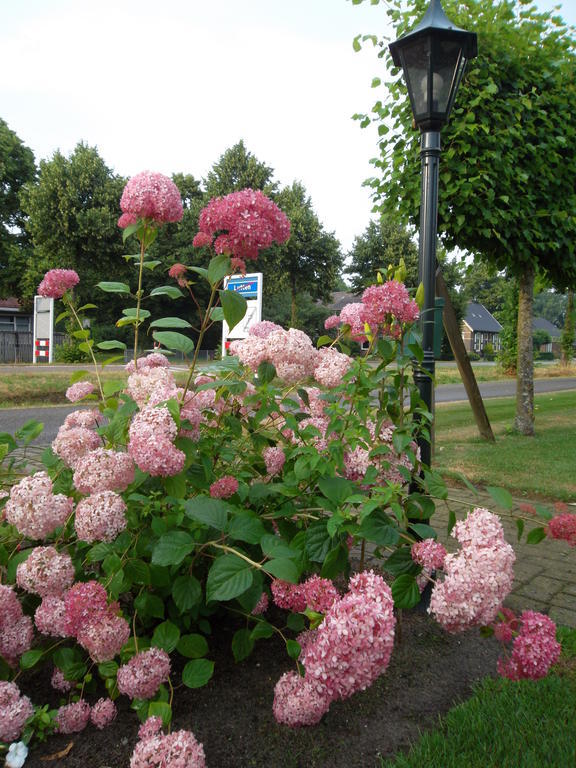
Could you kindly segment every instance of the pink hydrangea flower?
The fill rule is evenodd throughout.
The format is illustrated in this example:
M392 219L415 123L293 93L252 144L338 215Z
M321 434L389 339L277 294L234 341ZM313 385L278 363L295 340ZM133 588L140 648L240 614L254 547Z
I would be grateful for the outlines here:
M160 367L163 368L170 368L170 362L166 356L159 352L154 352L142 357L138 358L135 365L134 360L130 360L125 366L125 370L130 374L136 371L141 371L147 369Z
M100 411L96 408L91 409L83 409L75 411L67 415L63 423L63 427L66 429L70 429L74 427L95 428L99 425L99 421L101 417Z
M252 615L261 615L267 612L269 605L269 598L267 593L263 592L259 599L257 603L251 611Z
M57 637L69 637L70 631L66 611L66 606L64 597L50 595L45 597L35 611L34 622L39 632L46 635Z
M176 279L180 287L186 287L187 283L186 276L188 269L186 265L180 263L176 263L171 266L168 273L170 277Z
M34 713L34 708L29 698L21 694L17 685L12 682L0 681L0 741L8 743L16 741L20 736L26 722Z
M82 626L76 633L77 642L89 653L91 659L97 663L103 663L111 660L118 655L130 636L130 626L124 617L115 615L110 608L105 612L99 613L95 618Z
M80 501L76 508L74 527L79 540L91 543L95 541L111 542L115 540L119 533L125 529L127 525L125 514L127 507L122 497L113 491L105 490L91 495Z
M108 609L108 597L105 587L97 581L92 580L87 582L78 582L69 589L65 595L65 609L68 634L74 637L86 625L107 613Z
M302 594L307 608L315 612L324 613L328 612L332 606L340 597L333 583L329 579L323 578L317 575L313 575L300 585Z
M32 550L28 558L17 566L16 575L16 581L19 587L27 591L44 597L50 595L60 596L74 581L75 570L71 557L66 553L60 554L53 546L47 547L37 547Z
M125 226L139 219L145 219L158 224L181 221L183 214L183 207L180 193L178 188L172 180L162 174L148 171L144 171L131 178L125 186L120 202L120 207L124 214L128 214L131 219L121 218L118 226Z
M274 691L273 713L277 722L293 727L316 725L328 710L330 705L330 700L325 691L318 690L311 681L302 677L295 672L288 672L283 675L276 684Z
M282 448L277 446L275 447L271 446L263 449L262 454L266 467L267 472L269 476L275 476L281 472L286 460L285 454Z
M363 303L354 302L346 305L342 308L339 316L341 324L346 324L350 326L350 336L354 341L362 342L366 340L366 335L364 309Z
M412 545L411 550L411 556L415 563L430 571L442 568L447 553L446 549L441 543L437 542L433 539L426 539Z
M273 331L283 330L281 326L271 321L264 320L257 322L251 324L248 330L249 335L263 339L267 338Z
M415 322L419 315L419 309L415 300L411 299L404 284L394 280L390 280L382 284L370 286L363 292L362 301L364 308L364 319L370 326L374 334L380 333L398 338L400 330L399 324Z
M62 706L58 710L55 718L56 728L56 732L64 734L70 734L83 731L86 727L90 718L90 706L87 701L82 699L77 702Z
M446 555L443 567L446 576L442 582L437 582L433 588L429 611L448 632L459 632L474 626L487 625L493 622L504 600L512 588L515 555L511 546L505 541L503 529L498 517L485 509L477 508L467 516L466 520L456 524L451 533L461 544L460 552Z
M546 676L551 666L558 661L561 651L561 645L556 639L556 625L550 618L540 613L532 611L524 611L520 617L520 629L513 641L512 654L508 659L499 659L498 664L498 670L501 675L512 680L527 679L537 680Z
M137 371L130 374L127 382L126 393L142 408L147 405L152 406L176 397L177 389L173 373L168 368L159 366L140 367Z
M347 355L341 353L337 350L333 348L323 347L318 352L316 360L316 366L313 374L316 381L323 386L329 388L333 388L341 384L344 376L348 371L352 364L352 359Z
M23 654L31 648L34 634L33 623L30 617L26 615L22 615L10 624L5 623L0 632L0 654L9 665L16 667L19 659Z
M15 526L20 533L32 539L42 539L49 535L58 527L64 524L73 511L73 500L61 494L53 495L52 490L52 481L46 472L38 472L31 476L23 478L18 484L12 487L9 499L4 508L5 518L8 523Z
M304 332L294 328L290 328L286 331L282 330L272 332L266 339L266 349L267 359L275 366L278 377L288 384L296 383L314 374L318 353L311 340Z
M564 513L556 516L548 522L547 531L547 535L551 538L565 541L572 547L576 547L576 514L568 513Z
M135 415L129 430L129 442L128 451L139 468L153 476L173 476L177 474L183 469L186 457L184 453L175 447L172 442L175 438L177 433L177 427L167 407L148 407Z
M201 211L199 219L199 230L193 241L195 247L205 246L211 243L217 253L228 253L239 260L256 259L260 250L270 247L274 243L280 244L286 242L290 235L290 221L277 205L259 190L244 189L219 198L215 198Z
M66 291L72 288L79 283L79 276L74 270L64 269L54 269L47 272L38 287L38 295L48 298L61 299Z
M160 685L169 679L171 665L169 656L164 650L157 648L150 649L137 654L126 664L120 667L117 673L117 680L118 690L131 698L146 699L152 698L156 693Z
M89 494L107 491L124 491L134 481L135 469L133 460L128 454L104 448L98 448L83 456L76 464L74 474L74 486L80 493Z
M332 315L327 318L324 323L324 327L326 330L330 330L339 326L341 322L340 315Z
M234 494L238 489L239 485L238 481L234 476L227 475L220 478L210 485L209 491L212 498L228 498Z
M303 612L306 608L306 598L302 591L301 585L292 583L278 579L274 579L271 583L271 590L274 603L280 608L296 612Z
M74 468L77 462L85 455L101 446L102 441L99 435L93 430L83 426L73 427L69 427L64 423L60 428L55 439L52 443L52 449L69 467Z
M138 738L142 741L156 736L161 733L163 724L162 718L157 716L151 716L146 719L139 728L138 733Z
M65 678L63 672L59 668L55 667L52 674L51 679L51 685L54 689L63 693L67 693L71 691L75 684L73 681L70 681Z
M101 730L108 726L116 718L117 710L115 703L109 698L101 698L91 707L90 718L90 722L100 730Z
M350 581L350 592L332 605L316 632L315 640L307 645L300 658L305 667L307 679L313 684L317 691L327 696L330 700L346 698L370 685L388 666L394 643L395 620L392 594L389 587L380 576L370 573Z
M80 381L70 386L66 391L66 397L70 402L74 403L93 393L95 389L94 385L88 381Z
M199 743L191 732L183 730L179 730L166 735L160 734L139 742L136 746L130 760L130 768L151 768L164 766L172 768L205 768L206 764L203 746Z

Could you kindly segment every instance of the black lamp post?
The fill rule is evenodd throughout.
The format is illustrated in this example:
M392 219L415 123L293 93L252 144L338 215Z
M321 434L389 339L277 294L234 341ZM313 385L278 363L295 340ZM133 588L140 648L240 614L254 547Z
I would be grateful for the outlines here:
M439 0L431 0L425 15L415 28L390 44L389 48L395 65L402 68L407 86L415 122L421 131L421 152L422 174L419 249L419 280L424 290L424 302L421 318L421 329L424 354L423 369L415 374L415 382L429 411L433 414L433 378L435 370L434 348L434 318L439 159L440 155L440 129L448 120L467 61L477 55L477 35L455 27L446 16ZM431 462L431 442L422 441L420 445L423 463L429 466Z

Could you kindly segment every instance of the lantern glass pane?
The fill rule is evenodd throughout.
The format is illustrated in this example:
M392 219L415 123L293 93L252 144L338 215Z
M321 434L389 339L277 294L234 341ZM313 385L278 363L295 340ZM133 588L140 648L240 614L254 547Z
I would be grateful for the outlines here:
M433 111L447 114L451 106L461 75L462 47L459 41L438 41L435 53L433 65L434 69L432 107Z
M430 40L421 38L404 47L401 53L403 68L412 105L413 111L415 116L426 113L429 108L429 99L430 95L429 80L430 56Z

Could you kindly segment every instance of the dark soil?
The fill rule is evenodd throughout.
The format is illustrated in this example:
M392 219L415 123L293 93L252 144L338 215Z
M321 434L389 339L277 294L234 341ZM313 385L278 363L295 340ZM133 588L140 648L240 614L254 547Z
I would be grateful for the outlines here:
M409 747L421 730L434 727L438 717L470 695L473 684L481 678L495 673L499 647L493 639L482 639L477 632L449 636L424 613L414 611L403 613L401 633L388 671L369 689L344 702L335 702L318 727L293 729L276 724L272 712L274 684L291 667L283 644L273 640L261 640L250 658L236 665L228 648L214 654L217 662L214 677L205 688L197 690L181 688L175 693L173 729L190 729L204 746L208 768L380 768L380 756L390 756ZM131 753L137 740L138 721L125 698L120 697L118 719L108 728L101 732L90 726L83 733L70 736L55 736L31 751L25 768L128 768ZM35 690L26 691L38 702L43 701L43 684L38 682Z

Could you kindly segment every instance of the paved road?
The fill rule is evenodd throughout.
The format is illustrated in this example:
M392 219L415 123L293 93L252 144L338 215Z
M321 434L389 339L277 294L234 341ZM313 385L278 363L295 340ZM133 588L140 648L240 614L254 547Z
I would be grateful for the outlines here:
M45 445L51 442L55 437L59 427L68 413L77 410L77 406L64 405L60 406L7 409L0 409L0 432L7 432L12 434L28 421L34 419L44 423L45 427L43 432L36 442L40 445ZM570 390L574 390L576 404L576 377L566 377L564 378L538 379L534 382L536 393L540 393ZM483 398L504 397L511 397L515 395L515 381L505 381L501 382L487 382L478 384ZM463 385L459 384L437 386L436 391L436 403L447 402L465 401L467 397Z

